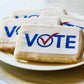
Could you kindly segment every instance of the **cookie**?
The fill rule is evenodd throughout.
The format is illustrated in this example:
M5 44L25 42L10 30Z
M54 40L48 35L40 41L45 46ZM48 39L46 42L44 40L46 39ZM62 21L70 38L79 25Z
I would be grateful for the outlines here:
M65 9L63 8L57 7L55 8L46 8L40 9L26 10L17 10L12 12L11 14L11 18L15 19L26 18L31 18L38 17L43 13L49 14L62 15L66 15L67 14Z
M27 24L43 24L47 25L45 24L50 25L60 25L60 19L56 17L57 18L52 19L54 18L49 19L51 18L42 18L38 19L40 18L36 19L31 18L33 19L22 19L16 20L18 19L11 19L10 21L10 19L2 21L0 25L0 51L12 53L13 54L15 46L18 33L18 32L22 25Z
M59 17L61 20L61 25L63 26L76 27L83 29L84 29L84 25L82 24L84 24L84 20L82 19L77 18L72 16L67 15L63 15L51 16L47 16L44 15L39 17L40 18L52 18Z
M39 25L25 25L24 27L23 25L21 29L20 29L16 44L14 55L15 58L19 60L27 60L32 61L47 62L51 62L68 63L75 63L81 60L83 52L83 47L82 49L83 43L83 33L82 29L74 27L69 27L55 26Z
M77 27L83 29L83 33L84 31L84 20L73 17L69 16L60 16L61 21L62 23L61 22L62 26Z

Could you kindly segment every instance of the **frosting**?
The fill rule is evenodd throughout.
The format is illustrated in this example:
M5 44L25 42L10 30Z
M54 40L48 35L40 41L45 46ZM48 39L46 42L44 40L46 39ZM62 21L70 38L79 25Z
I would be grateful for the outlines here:
M57 27L55 28L51 27L53 28L44 27L34 28L34 27L29 30L29 27L25 27L27 28L22 31L21 32L19 38L20 40L18 41L19 43L18 42L19 48L17 49L23 52L32 52L43 53L60 54L58 53L63 54L77 54L78 52L79 37L79 33L80 29L71 28L67 27L68 28L64 27L63 28ZM24 39L21 39L22 38ZM22 48L24 49L21 49Z

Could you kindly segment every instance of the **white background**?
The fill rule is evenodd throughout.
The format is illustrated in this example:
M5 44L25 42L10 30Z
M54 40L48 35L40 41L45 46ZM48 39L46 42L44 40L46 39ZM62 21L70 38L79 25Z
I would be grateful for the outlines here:
M5 17L9 15L11 11L19 9L33 9L37 8L52 7L57 7L55 6L59 7L63 7L69 11L81 14L82 15L84 15L84 0L0 0L0 19Z

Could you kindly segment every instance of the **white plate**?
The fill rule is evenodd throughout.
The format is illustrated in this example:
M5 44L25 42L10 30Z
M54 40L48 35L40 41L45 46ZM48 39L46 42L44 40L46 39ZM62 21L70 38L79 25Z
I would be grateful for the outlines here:
M84 64L84 61L82 61L76 64L45 64L47 65L36 63L24 63L26 64L19 62L18 62L13 58L15 57L1 52L0 53L0 59L1 61L11 65L17 67L25 69L36 70L46 71L59 70L67 69L79 66ZM75 16L73 17L79 18L84 20L84 17L80 15L73 13L68 12L68 14L71 16ZM7 19L7 18L6 17L6 19Z

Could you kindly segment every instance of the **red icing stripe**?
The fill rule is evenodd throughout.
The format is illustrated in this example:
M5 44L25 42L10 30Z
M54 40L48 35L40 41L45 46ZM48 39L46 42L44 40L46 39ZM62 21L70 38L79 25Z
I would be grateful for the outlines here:
M65 24L70 22L63 22L60 24Z

